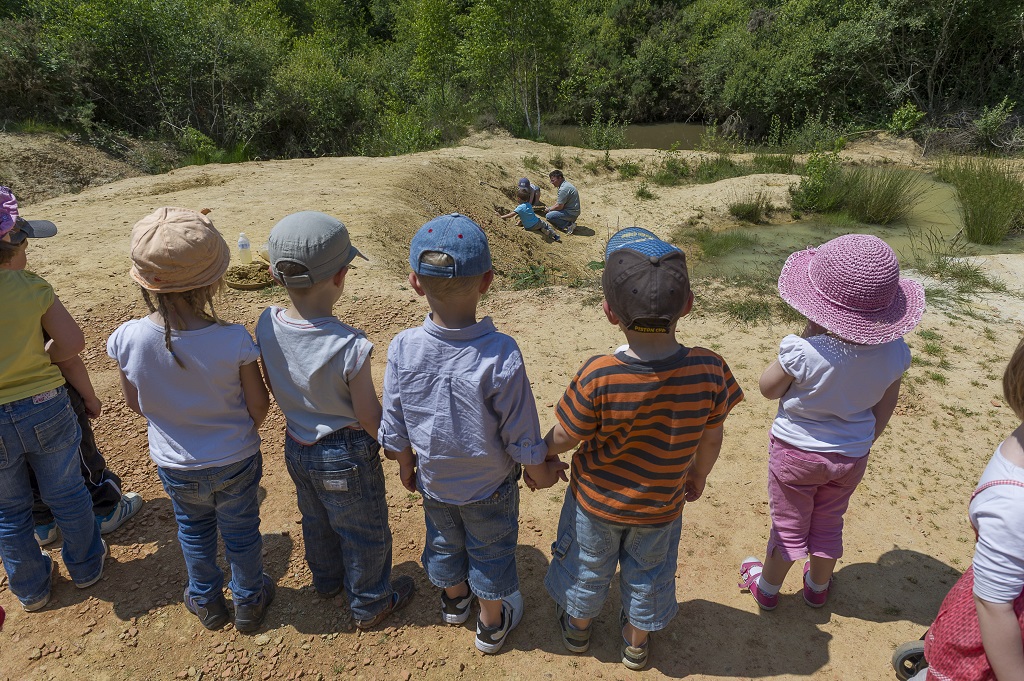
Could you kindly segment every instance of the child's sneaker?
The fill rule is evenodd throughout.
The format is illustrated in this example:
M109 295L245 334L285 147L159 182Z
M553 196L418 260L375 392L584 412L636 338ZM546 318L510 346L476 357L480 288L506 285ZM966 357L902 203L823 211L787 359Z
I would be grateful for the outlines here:
M748 557L741 565L740 581L738 585L741 590L749 590L749 591L760 608L768 611L773 610L777 607L779 598L778 594L771 595L761 592L758 588L757 583L763 569L763 565L760 561L753 557Z
M239 631L245 633L253 632L259 629L265 619L266 613L276 594L276 586L269 576L263 574L263 588L257 600L252 603L236 606L235 611L235 628Z
M812 589L808 583L809 577L810 565L809 561L805 563L803 571L803 596L806 604L811 607L816 608L821 608L826 604L831 586L833 581L831 578L823 591L816 591Z
M93 579L80 583L76 583L76 587L80 589L84 589L92 586L98 582L102 578L105 560L110 554L109 547L105 540L101 540L103 552L101 556L101 564L99 573Z
M368 619L355 621L356 627L363 630L372 629L393 613L405 607L413 598L415 594L415 584L412 577L402 575L392 580L392 587L394 591L390 605L373 617Z
M475 644L477 649L486 654L494 654L500 651L510 631L518 625L522 617L524 608L523 596L517 591L502 600L501 622L498 626L492 627L485 626L478 619Z
M572 625L568 613L556 604L556 614L560 625L563 644L565 648L571 652L578 653L586 652L589 648L592 629L592 624L584 629L579 629Z
M441 612L443 621L448 624L459 625L465 623L469 616L472 604L476 597L472 590L468 591L466 596L459 598L450 598L442 588L441 593Z
M44 547L52 544L58 539L58 531L56 521L52 520L49 524L37 525L34 528L35 537L37 542L40 547Z
M648 661L651 642L651 635L649 632L646 640L641 646L634 646L623 636L622 662L624 666L632 670L638 671L645 668ZM624 628L628 622L628 618L623 611L620 611L620 628Z
M222 593L206 604L201 605L191 598L187 584L183 596L185 606L188 611L196 616L207 630L216 630L222 627L229 621L230 617L226 600Z
M107 534L116 530L140 511L144 504L144 500L139 494L132 492L128 492L123 494L115 509L105 516L97 516L97 521L99 522L101 534Z

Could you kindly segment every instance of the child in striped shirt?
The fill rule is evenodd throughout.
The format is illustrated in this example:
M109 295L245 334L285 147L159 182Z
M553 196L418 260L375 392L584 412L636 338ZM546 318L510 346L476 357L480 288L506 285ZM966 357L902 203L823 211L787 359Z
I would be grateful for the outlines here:
M573 458L570 485L565 498L545 585L554 600L565 647L574 653L588 650L593 618L601 612L617 564L620 568L623 665L637 671L647 665L651 633L665 628L677 612L675 577L683 505L700 497L721 449L724 418L744 396L723 358L708 349L680 345L675 338L677 322L691 310L692 300L684 253L646 230L630 227L615 234L607 245L603 281L607 319L622 329L629 346L612 355L594 357L586 361L568 387L556 410L557 425L545 436L550 457L580 445Z

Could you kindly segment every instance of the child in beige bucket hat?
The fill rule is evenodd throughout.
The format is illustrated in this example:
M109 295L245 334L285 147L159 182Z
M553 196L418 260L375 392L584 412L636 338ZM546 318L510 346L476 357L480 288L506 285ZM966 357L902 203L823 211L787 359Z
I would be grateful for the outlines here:
M223 573L217 565L218 528L223 538L230 568L236 630L246 632L258 630L276 590L273 582L264 574L257 493L262 472L261 443L257 430L269 410L269 396L257 363L259 351L245 327L220 321L213 306L230 259L227 243L206 216L190 209L163 207L141 219L131 231L131 276L140 286L151 315L122 324L107 341L108 354L118 362L123 390L128 406L148 419L150 453L174 509L189 580L184 592L184 605L209 629L218 629L231 619L223 592Z

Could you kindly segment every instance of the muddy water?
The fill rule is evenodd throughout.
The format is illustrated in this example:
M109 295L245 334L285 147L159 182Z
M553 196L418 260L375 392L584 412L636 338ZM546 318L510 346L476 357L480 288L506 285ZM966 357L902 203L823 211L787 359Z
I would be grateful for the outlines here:
M659 149L666 150L672 147L687 150L696 148L706 130L706 126L686 123L665 123L649 125L627 125L625 131L626 141L631 148L644 149ZM550 143L558 145L581 146L582 142L579 125L550 125L543 129L544 138Z
M808 219L788 223L757 226L742 224L730 229L743 231L755 238L756 244L710 259L702 259L698 256L694 264L695 274L710 276L737 276L767 270L778 273L787 256L797 250L820 244L841 235L853 233L873 234L885 240L896 252L903 266L909 266L919 258L929 258L929 253L937 245L942 252L960 255L977 255L1024 252L1024 237L1012 234L999 245L987 246L967 243L960 234L962 223L952 187L923 174L921 178L925 191L906 221L885 226L864 224L842 216L813 216Z

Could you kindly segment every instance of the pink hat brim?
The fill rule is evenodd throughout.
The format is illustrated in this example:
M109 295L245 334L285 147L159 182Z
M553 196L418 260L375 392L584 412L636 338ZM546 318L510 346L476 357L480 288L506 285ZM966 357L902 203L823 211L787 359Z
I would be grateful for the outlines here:
M785 302L810 320L843 339L865 345L878 345L903 337L919 323L925 308L924 287L913 279L900 278L897 294L891 304L885 310L871 311L861 311L845 308L826 299L814 288L809 276L809 268L816 254L814 249L806 249L790 255L783 268L778 281L779 294Z

